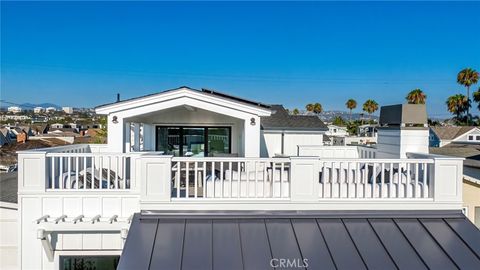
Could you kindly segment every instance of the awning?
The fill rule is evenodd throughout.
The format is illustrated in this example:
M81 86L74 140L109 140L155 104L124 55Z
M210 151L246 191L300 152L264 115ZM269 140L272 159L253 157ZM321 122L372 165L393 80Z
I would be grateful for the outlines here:
M287 212L153 212L135 215L117 269L308 269L480 269L480 231L458 211L341 211Z

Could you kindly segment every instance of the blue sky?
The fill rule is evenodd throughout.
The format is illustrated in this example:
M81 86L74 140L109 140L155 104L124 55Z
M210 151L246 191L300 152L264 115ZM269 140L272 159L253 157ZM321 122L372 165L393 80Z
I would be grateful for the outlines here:
M354 98L360 103L371 97L381 105L401 103L409 90L420 88L426 92L430 116L444 117L448 115L444 103L449 95L466 91L456 83L456 73L466 66L480 70L480 19L480 3L471 2L457 3L448 2L398 3L329 3L315 2L293 3L289 2L237 3L88 2L84 3L54 2L5 2L1 1L1 99L13 102L50 102L66 106L93 106L114 100L117 92L121 93L122 99L187 85L196 88L209 88L268 103L281 103L290 108L303 108L307 102L321 102L325 110L344 109L347 98Z

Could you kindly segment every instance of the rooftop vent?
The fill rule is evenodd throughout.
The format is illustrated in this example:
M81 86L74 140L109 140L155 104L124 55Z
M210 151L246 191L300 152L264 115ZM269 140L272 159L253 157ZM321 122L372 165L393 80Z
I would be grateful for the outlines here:
M411 127L426 127L428 122L427 117L426 108L425 104L397 104L399 105L382 106L380 110L380 125L392 127L392 126Z

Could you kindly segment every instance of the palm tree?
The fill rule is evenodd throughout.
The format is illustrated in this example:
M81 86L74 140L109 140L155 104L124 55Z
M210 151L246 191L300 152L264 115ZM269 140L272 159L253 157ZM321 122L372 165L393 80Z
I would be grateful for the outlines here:
M473 93L473 98L475 102L479 103L477 106L480 110L480 86L477 91Z
M305 106L307 112L313 112L313 104L310 103Z
M350 121L353 119L351 119L352 117L352 110L356 108L357 107L357 103L354 99L350 99L346 102L345 106L346 104L347 109L351 110L350 111Z
M370 120L371 118L371 114L378 110L378 103L375 101L371 99L368 99L363 105L363 111L367 112L369 115Z
M423 91L417 88L409 92L407 96L406 95L406 100L407 100L409 104L425 104L427 96L425 95Z
M470 99L470 86L473 85L477 83L479 78L479 73L475 70L471 68L465 68L458 73L457 78L457 83L461 84L467 88L467 95L466 97L468 101L467 103L469 103ZM468 105L466 109L467 115L467 124L469 124L469 109Z
M319 103L315 103L313 106L313 111L315 114L319 114L323 112L323 108L321 104Z
M298 115L299 114L299 110L296 108L294 108L292 112L294 116L295 115Z
M458 94L451 96L447 99L446 103L448 111L456 115L457 122L458 121L460 121L461 117L460 118L461 114L468 110L469 105L466 96L465 96L461 94Z

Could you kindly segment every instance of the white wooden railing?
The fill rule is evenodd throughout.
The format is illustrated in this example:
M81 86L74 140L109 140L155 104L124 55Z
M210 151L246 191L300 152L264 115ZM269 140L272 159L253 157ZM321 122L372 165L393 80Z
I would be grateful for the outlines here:
M396 199L415 198L428 198L432 196L429 190L432 175L430 173L434 159L338 159L322 160L321 158L319 169L320 180L319 183L319 198L324 199L355 198L371 199L374 198L392 198Z
M374 159L377 158L376 153L376 148L367 146L360 145L358 146L357 146L359 157L360 158Z
M89 146L75 145L70 148L62 147L19 152L18 161L19 193L37 196L98 196L108 194L138 199L142 209L253 209L257 205L263 205L262 209L330 209L326 205L351 209L375 209L379 208L403 209L404 204L413 209L453 208L461 205L463 162L461 158L409 153L406 159L378 159L306 156L283 158L238 158L218 157L212 158L172 157L153 152L123 153L108 153L103 145L95 154ZM340 154L347 155L352 151L348 149ZM322 153L330 155L324 148Z
M129 189L131 176L130 163L131 159L130 154L87 153L83 152L55 152L46 154L47 190L92 190L96 189L105 190L110 190Z
M172 198L177 199L218 198L227 199L254 198L258 199L269 198L288 198L290 195L290 164L289 159L281 158L172 158Z

